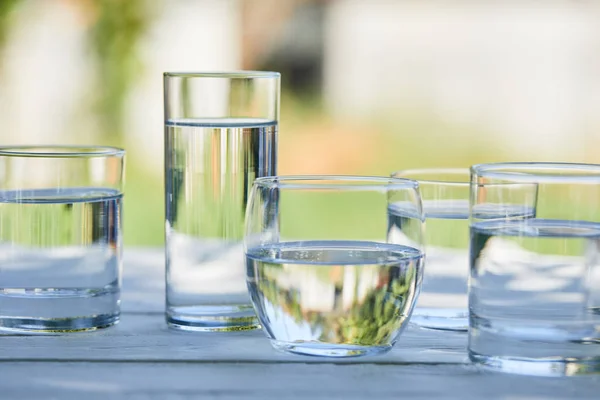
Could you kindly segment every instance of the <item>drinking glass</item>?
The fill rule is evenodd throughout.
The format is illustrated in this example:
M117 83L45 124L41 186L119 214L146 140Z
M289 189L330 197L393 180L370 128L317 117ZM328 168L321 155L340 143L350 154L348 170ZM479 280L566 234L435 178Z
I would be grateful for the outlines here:
M339 357L384 353L392 347L409 319L420 289L424 254L422 246L423 217L417 183L409 180L380 177L325 176L287 176L256 179L251 193L246 220L245 252L247 263L247 282L252 301L264 331L276 349L297 354ZM412 206L401 224L388 218L388 205L395 202L405 202Z
M279 110L280 73L242 71L217 73L164 73L165 132L166 258L166 321L170 327L184 330L207 331L249 329L258 327L245 284L245 273L242 242L245 212L249 192L256 177L275 175Z
M426 220L425 240L427 259L422 288L418 303L412 315L410 323L424 328L457 331L464 331L468 330L467 289L469 270L468 256L469 252L469 184L470 174L468 169L438 168L399 171L392 174L393 177L412 179L418 181ZM403 215L402 204L391 206L391 214Z
M599 312L600 276L600 165L557 163L501 163L476 165L471 168L470 253L470 284L469 293L470 325L468 351L472 361L486 368L509 372L539 375L573 375L600 371L600 316Z
M0 330L30 333L83 331L106 327L118 323L120 312L121 263L121 209L125 150L109 147L84 147L50 146L38 147L16 146L0 148Z

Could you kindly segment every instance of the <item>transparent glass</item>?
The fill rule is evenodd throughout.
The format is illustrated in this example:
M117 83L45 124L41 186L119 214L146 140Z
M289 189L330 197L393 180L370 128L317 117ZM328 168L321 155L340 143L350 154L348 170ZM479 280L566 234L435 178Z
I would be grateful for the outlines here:
M412 179L418 181L422 199L427 228L425 235L427 262L419 301L410 322L415 325L425 328L458 331L468 330L467 287L469 271L468 263L469 243L469 189L470 173L468 168L460 169L440 168L438 169L419 169L394 172L393 177ZM402 213L403 209L396 207L396 212Z
M200 331L212 331L250 329L258 327L245 285L245 274L242 244L245 213L249 192L255 178L276 175L279 108L280 74L272 72L243 71L226 73L168 73L164 74L165 106L165 184L166 206L166 321L171 328Z
M121 205L123 194L124 166L125 150L107 147L46 146L42 147L0 147L0 330L25 333L66 332L89 330L106 327L118 323L120 312L121 262L122 237L121 230Z
M472 361L486 368L515 373L539 375L572 375L600 372L600 225L600 165L544 163L478 164L472 167L470 219L470 278L469 297L470 325L468 350Z
M264 331L275 348L287 352L307 355L341 357L384 353L391 349L409 319L420 289L424 255L422 244L423 217L417 182L393 178L334 176L265 177L256 180L250 197L246 219L245 251L247 266L247 282L252 301ZM404 216L389 216L389 206L400 201L406 203Z

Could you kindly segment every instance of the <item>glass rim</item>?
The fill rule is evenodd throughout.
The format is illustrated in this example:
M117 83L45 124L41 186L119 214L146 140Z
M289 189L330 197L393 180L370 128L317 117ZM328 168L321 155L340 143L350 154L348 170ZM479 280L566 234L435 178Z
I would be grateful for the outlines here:
M468 186L470 182L470 168L452 168L436 167L434 168L426 168L412 169L398 170L391 173L391 177L398 178L409 179L417 181L420 183L433 184L452 186ZM417 175L419 174L427 175L432 174L448 174L465 175L466 180L462 181L452 180L434 179L411 177L411 175Z
M395 190L408 189L419 189L419 184L416 180L401 178L378 176L342 175L283 175L279 176L262 177L255 179L253 186L268 188L303 189L331 189L362 191L389 189Z
M109 146L63 145L15 145L13 146L0 146L0 157L19 157L42 158L80 158L103 157L121 157L125 155L126 151L121 148Z
M471 166L471 172L472 178L479 177L491 178L500 180L517 182L574 183L580 182L585 183L600 183L600 164L559 162L501 162L497 163L490 163L476 164Z
M194 72L190 71L188 72L184 71L178 72L164 72L163 75L166 78L218 78L237 79L260 78L280 78L281 74L279 72L271 71L245 70L235 70L231 71L200 71Z

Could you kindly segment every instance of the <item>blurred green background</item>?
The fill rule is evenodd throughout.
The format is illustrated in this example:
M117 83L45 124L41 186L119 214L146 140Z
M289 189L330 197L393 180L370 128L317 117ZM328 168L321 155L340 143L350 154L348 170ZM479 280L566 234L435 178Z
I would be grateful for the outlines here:
M0 0L0 139L3 144L90 143L124 146L128 152L124 218L126 245L159 246L164 240L162 71L256 69L281 71L283 77L279 147L279 174L348 174L387 175L394 170L434 166L465 167L475 163L498 161L561 161L600 162L597 109L600 105L600 69L594 68L600 28L593 16L600 17L599 2L535 1L444 2L320 0L209 0L187 1L149 0Z

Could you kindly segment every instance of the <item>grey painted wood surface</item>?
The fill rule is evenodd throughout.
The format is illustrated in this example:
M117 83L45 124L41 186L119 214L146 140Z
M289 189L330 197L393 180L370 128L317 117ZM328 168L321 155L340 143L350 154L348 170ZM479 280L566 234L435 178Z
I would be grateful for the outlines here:
M148 363L33 363L0 364L3 399L40 398L46 399L83 398L87 400L98 399L185 399L194 397L228 399L395 399L403 398L504 399L598 399L598 386L565 379L548 379L517 376L482 374L469 367L453 365L426 366L420 365L383 365L371 364L349 365L326 364L316 365L307 364L235 363L216 364Z
M384 356L340 360L287 355L273 350L261 331L202 334L170 331L166 327L162 313L164 306L164 260L161 250L129 250L126 254L122 322L115 327L97 332L54 336L0 335L0 399L58 398L115 399L183 399L200 397L222 399L295 398L326 399L330 398L361 399L372 397L380 398L533 399L600 399L600 376L569 378L540 378L483 372L470 365L466 356L466 334L422 330L411 327L403 334L395 348Z

